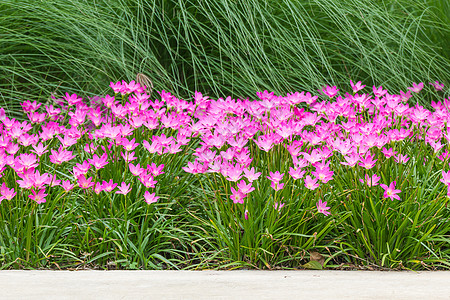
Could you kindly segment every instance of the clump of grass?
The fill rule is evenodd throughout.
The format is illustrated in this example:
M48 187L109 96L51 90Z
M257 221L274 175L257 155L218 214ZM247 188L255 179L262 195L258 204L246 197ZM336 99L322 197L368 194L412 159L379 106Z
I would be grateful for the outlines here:
M367 0L274 1L179 1L173 0L161 2L146 0L54 1L50 3L45 2L6 0L0 4L0 41L2 45L0 52L0 97L2 104L20 116L17 101L29 98L45 101L51 93L70 91L90 96L104 92L102 83L108 80L134 79L137 73L145 73L159 90L164 89L183 97L192 95L194 90L200 90L216 98L225 95L236 97L248 96L265 89L281 94L298 90L314 91L325 84L342 85L352 79L396 90L403 89L411 82L440 80L449 83L448 67L450 63L449 44L450 39L449 4L444 0L433 0L422 2L407 0L400 1L386 0L375 3ZM424 101L429 103L430 94Z

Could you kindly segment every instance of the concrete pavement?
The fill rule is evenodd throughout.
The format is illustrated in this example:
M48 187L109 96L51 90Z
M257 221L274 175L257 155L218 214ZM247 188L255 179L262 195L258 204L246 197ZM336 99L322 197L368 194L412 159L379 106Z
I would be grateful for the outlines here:
M358 271L315 271L303 270L301 271L0 271L0 299L177 299L450 299L450 272L402 272Z

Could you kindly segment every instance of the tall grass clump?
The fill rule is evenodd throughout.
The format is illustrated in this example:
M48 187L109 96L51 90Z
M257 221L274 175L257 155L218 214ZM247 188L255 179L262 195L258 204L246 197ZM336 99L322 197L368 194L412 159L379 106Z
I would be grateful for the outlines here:
M350 79L362 80L368 84L380 84L394 90L405 89L410 82L441 80L448 83L450 25L448 0L412 1L327 0L277 1L206 1L163 1L139 0L61 1L3 0L0 4L0 42L2 46L0 53L0 101L14 114L20 115L19 99L30 99L45 102L50 95L68 91L87 96L104 93L103 81L135 78L136 73L145 73L152 81L155 88L168 90L182 97L189 97L196 89L215 97L226 95L242 97L267 89L279 94L301 90L314 91L325 84L343 85ZM431 94L420 99L424 103L430 103Z

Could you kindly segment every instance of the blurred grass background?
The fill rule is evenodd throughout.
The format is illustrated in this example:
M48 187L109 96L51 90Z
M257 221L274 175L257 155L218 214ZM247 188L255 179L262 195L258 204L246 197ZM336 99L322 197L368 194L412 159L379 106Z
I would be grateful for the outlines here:
M361 80L369 86L373 84L389 88L393 92L403 91L414 82L426 82L438 80L446 84L447 92L450 81L450 0L281 0L277 1L263 0L197 0L51 0L47 1L25 0L1 0L0 8L0 105L8 107L10 112L19 114L18 102L28 99L46 101L52 93L76 92L84 97L111 92L108 86L110 81L133 80L140 71L149 77L157 90L163 89L183 98L190 97L195 89L214 98L230 95L235 98L255 97L257 91L268 90L280 94L303 90L314 92L324 84L337 85L342 89L349 89L349 80ZM429 84L423 102L434 95Z

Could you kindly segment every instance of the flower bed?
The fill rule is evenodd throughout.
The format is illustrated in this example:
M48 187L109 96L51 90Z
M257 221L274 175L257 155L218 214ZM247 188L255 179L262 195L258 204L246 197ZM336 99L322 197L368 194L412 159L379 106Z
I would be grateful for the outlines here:
M143 87L133 81L111 83L114 94L85 101L76 95L67 94L50 105L27 101L21 104L29 121L12 120L1 108L0 160L2 175L0 214L2 218L0 244L3 267L69 267L90 266L124 268L155 268L250 267L255 268L344 266L353 264L390 268L448 268L450 226L448 203L450 195L448 100L432 102L433 111L414 103L423 87L421 82L393 96L381 87L373 87L371 93L361 93L365 85L351 83L353 93L339 93L337 87L326 86L316 95L304 92L277 96L266 91L257 94L259 100L211 99L196 91L193 101L181 100L163 90L157 100L151 100ZM437 82L432 84L438 94L444 86ZM308 252L315 263L306 263Z

